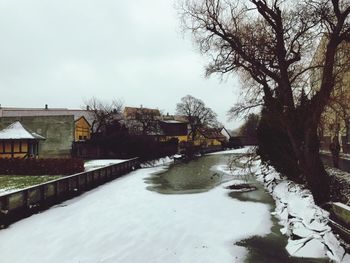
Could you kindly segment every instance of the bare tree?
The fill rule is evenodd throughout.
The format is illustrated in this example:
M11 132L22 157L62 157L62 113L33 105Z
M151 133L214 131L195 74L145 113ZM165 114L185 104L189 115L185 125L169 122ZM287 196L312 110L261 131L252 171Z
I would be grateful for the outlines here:
M100 133L106 130L107 126L111 124L112 122L117 120L121 115L123 107L123 104L121 100L114 100L111 102L104 102L94 97L85 102L86 107L91 113L93 119L92 124L92 128L91 128L93 133Z
M155 110L144 108L138 108L135 114L135 120L141 124L142 128L142 135L158 135L160 131L159 123L158 123L160 115L160 114L159 110Z
M192 31L194 39L203 54L208 54L212 58L211 62L207 67L207 74L218 73L222 74L237 72L244 78L252 80L255 85L248 87L254 89L255 96L259 101L285 132L292 147L292 153L296 159L295 164L313 193L316 202L321 203L329 200L329 178L324 168L319 155L319 140L317 134L317 128L323 111L329 100L335 84L336 51L339 45L350 38L350 27L349 22L350 4L348 0L310 0L302 1L280 0L248 0L244 1L202 0L184 0L181 7L184 27ZM323 36L326 36L324 58L320 64L316 65L311 64L315 48ZM308 86L310 72L316 68L321 69L319 90L312 95ZM309 95L302 106L304 114L300 114L300 106L298 102L303 89Z
M210 108L206 107L203 101L194 97L189 94L181 99L181 102L177 104L176 109L176 113L180 115L184 115L187 119L191 128L191 134L193 141L197 133L198 128L205 126L215 127L219 125L216 117L217 117L216 113Z
M158 121L162 113L157 109L153 109L142 107L138 108L130 107L125 107L124 114L125 119L126 117L126 124L130 131L132 133L136 135L159 135L160 129Z

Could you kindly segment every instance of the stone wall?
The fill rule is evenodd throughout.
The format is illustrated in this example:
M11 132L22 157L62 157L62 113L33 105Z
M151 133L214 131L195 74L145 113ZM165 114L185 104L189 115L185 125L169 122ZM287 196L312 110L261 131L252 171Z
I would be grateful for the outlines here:
M72 142L74 141L74 115L63 115L61 116L43 116L9 117L0 117L0 129L6 128L9 125L16 121L20 121L24 126L32 131L44 136L47 140L39 141L39 158L59 158L70 157L71 155Z

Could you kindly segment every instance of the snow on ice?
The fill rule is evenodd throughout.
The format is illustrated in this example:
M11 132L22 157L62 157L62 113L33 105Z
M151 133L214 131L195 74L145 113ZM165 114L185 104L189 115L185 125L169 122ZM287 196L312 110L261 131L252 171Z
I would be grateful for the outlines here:
M243 262L248 251L243 247L234 244L239 241L255 235L267 235L270 231L272 224L268 205L254 202L243 202L228 197L230 190L225 189L225 185L221 185L207 192L182 195L166 195L146 190L147 184L143 181L152 174L165 170L165 165L156 167L140 169L39 214L34 215L18 222L5 229L0 231L0 246L1 262L27 262L82 262L86 263L105 262L142 263L147 262L160 263L229 262Z

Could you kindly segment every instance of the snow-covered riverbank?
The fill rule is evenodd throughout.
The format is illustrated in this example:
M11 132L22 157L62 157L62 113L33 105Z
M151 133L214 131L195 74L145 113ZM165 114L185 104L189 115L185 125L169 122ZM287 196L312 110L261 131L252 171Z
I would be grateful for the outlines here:
M229 182L222 184L207 192L183 195L179 194L166 195L147 190L144 182L152 173L164 171L166 166L140 169L125 176L39 214L30 217L12 225L7 229L0 231L0 248L1 262L85 262L121 262L125 263L152 262L180 262L184 263L205 262L243 262L247 250L243 247L234 245L237 241L256 235L265 235L269 233L272 223L270 219L269 205L253 202L243 202L230 198L227 193L231 190L225 189Z
M292 182L283 177L271 167L265 167L259 160L251 163L249 169L249 173L255 174L258 180L262 182L267 190L272 196L276 203L276 208L273 214L278 218L279 222L283 227L280 231L289 238L286 248L289 254L294 257L313 258L327 258L333 262L350 262L350 255L345 253L344 247L342 247L328 224L329 216L328 212L315 205L311 192L306 189L302 186ZM238 176L244 174L245 168L236 168L232 172L227 166L219 168L224 172ZM240 161L244 162L244 159Z
M291 255L296 257L319 258L328 258L334 262L350 262L350 257L345 252L336 238L328 224L329 214L328 212L315 205L311 192L301 186L282 178L272 167L268 169L257 162L256 165L258 179L264 183L267 189L272 195L276 202L276 207L275 214L284 228L281 229L281 232L289 237L288 244L286 248Z

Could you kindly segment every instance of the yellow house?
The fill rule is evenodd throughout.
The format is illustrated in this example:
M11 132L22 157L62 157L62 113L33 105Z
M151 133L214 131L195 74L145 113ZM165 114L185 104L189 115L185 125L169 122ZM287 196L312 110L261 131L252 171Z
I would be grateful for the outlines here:
M17 158L38 157L39 153L39 140L44 140L44 137L29 130L23 127L22 123L18 122L13 123L6 128L0 131L0 158Z
M209 147L216 146L221 146L222 144L226 139L219 129L213 128L199 128L197 132L195 139L192 143L196 146Z
M172 139L177 139L179 143L186 142L188 141L188 132L187 123L179 121L173 120L161 120L163 121L159 121L159 124L161 132L160 141L168 141Z
M76 120L75 123L75 141L80 141L87 140L91 138L91 126L84 116L82 116Z

